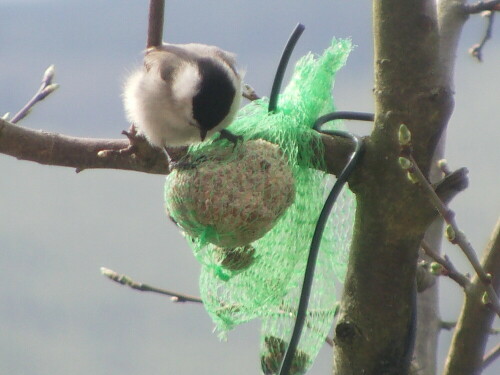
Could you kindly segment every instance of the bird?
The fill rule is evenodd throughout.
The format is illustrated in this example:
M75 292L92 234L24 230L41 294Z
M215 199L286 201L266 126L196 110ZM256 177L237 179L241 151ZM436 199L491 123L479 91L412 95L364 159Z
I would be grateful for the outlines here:
M152 145L164 149L186 146L204 141L219 132L221 138L226 138L233 142L236 136L224 129L232 123L239 108L242 95L242 73L237 69L235 55L215 46L195 43L183 44L165 44L147 49L145 54L143 66L131 74L125 82L123 93L123 101L127 118Z

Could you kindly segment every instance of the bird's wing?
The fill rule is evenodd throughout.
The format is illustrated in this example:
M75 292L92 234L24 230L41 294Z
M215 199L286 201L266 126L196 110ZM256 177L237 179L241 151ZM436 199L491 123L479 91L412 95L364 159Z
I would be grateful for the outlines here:
M166 82L170 84L172 81L174 73L178 69L181 64L185 63L186 59L177 55L176 53L162 49L158 49L154 48L147 51L144 60L144 66L147 71L156 70L160 73L161 78Z

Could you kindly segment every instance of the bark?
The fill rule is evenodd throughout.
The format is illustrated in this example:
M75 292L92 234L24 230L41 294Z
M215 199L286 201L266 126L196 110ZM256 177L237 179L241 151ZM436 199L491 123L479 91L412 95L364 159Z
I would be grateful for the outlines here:
M417 308L417 331L415 348L414 353L414 360L418 375L435 375L437 367L437 355L438 341L440 330L439 298L439 284L437 280L435 284L418 295ZM443 222L441 218L437 218L431 225L425 235L425 241L437 251L439 250L443 231Z
M495 312L483 303L483 297L485 293L485 286L476 275L473 279L469 291L466 295L465 301L453 337L444 372L445 375L476 375L481 374L483 366L483 357L493 321L495 316ZM489 243L484 253L482 263L484 270L493 275L492 285L497 292L500 290L500 275L497 274L500 269L500 219L496 225Z
M59 134L28 129L0 119L0 153L12 156L22 160L31 161L46 165L62 166L74 168L78 171L89 169L103 168L128 170L156 174L169 174L169 165L164 151L153 147L140 135L133 138L134 149L128 149L131 144L128 139L108 139L80 138ZM324 158L325 171L336 175L342 170L355 147L352 142L343 138L323 135L321 137L325 150L317 153ZM169 154L173 154L174 150L169 150ZM100 151L107 151L104 156Z
M357 208L354 235L340 315L336 329L334 363L335 375L358 374L405 374L408 370L411 343L414 333L411 328L416 263L419 245L435 212L418 187L408 182L397 162L399 151L397 136L400 124L405 123L412 133L414 156L422 170L428 173L435 148L451 114L453 103L451 90L442 84L439 74L438 32L435 12L432 1L414 1L387 0L374 2L375 74L375 89L376 113L375 128L368 141L362 167L362 183L356 186Z
M456 327L446 362L444 375L480 374L483 367L483 356L495 312L485 307L481 300L484 292L484 287L476 275L468 292ZM453 88L453 77L456 53L458 44L462 29L469 16L467 8L480 7L486 3L479 2L468 7L465 0L441 0L438 4L438 17L441 49L440 53L441 67L441 75L446 81L450 88ZM492 285L498 294L500 279L498 275L500 271L500 223L497 223L490 242L484 254L482 264L486 271L494 275Z
M417 307L417 328L414 355L414 363L419 375L435 375L437 367L437 352L441 318L439 312L439 280L437 280L433 286L418 294ZM443 221L440 217L435 219L426 232L424 240L436 251L439 253L443 236ZM430 183L436 183L442 179L442 173L436 163L444 157L445 141L445 134L443 134L434 154L432 165L429 176ZM424 257L427 261L432 261L431 259Z
M80 138L42 131L33 130L12 124L0 118L0 153L15 157L20 160L26 160L48 165L71 167L79 171L86 169L101 168L107 168L129 170L160 174L167 174L169 169L165 153L161 150L153 148L142 138L137 138L135 153L119 152L129 147L130 143L127 139L106 139ZM105 150L109 153L105 156L99 156L99 152Z

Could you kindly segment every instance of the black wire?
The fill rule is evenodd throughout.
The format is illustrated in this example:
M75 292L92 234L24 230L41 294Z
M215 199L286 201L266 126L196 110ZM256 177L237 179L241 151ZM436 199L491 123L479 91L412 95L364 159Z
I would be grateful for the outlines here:
M313 128L319 132L351 139L355 143L355 148L346 165L338 177L324 204L323 208L318 219L311 243L305 271L303 283L294 327L291 338L278 375L289 375L290 368L298 345L307 314L309 299L313 281L316 262L323 232L329 216L335 202L344 185L357 164L364 150L362 139L348 132L336 130L321 130L321 126L327 122L338 119L352 119L364 121L373 121L374 115L369 113L345 112L333 112L317 119Z
M276 110L278 98L286 68L294 48L297 42L306 27L299 22L290 36L288 41L284 49L276 72L270 96L268 108L268 112L273 112Z
M339 119L351 120L368 121L374 121L374 113L357 112L337 111L336 112L332 112L321 117L317 120L314 126L315 130L328 134L332 134L327 130L320 131L319 126L327 122ZM337 135L336 133L331 135Z

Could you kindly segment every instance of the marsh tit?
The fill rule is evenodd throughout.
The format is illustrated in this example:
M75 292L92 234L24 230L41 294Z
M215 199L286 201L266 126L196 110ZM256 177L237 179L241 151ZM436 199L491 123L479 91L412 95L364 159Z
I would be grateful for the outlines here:
M140 132L144 134L151 144L160 148L184 146L204 141L208 137L222 130L232 122L240 105L242 86L242 77L236 66L234 55L217 47L192 43L194 44L165 44L160 47L151 48L146 51L143 67L131 75L126 82L123 95L125 110L129 121L135 125Z

